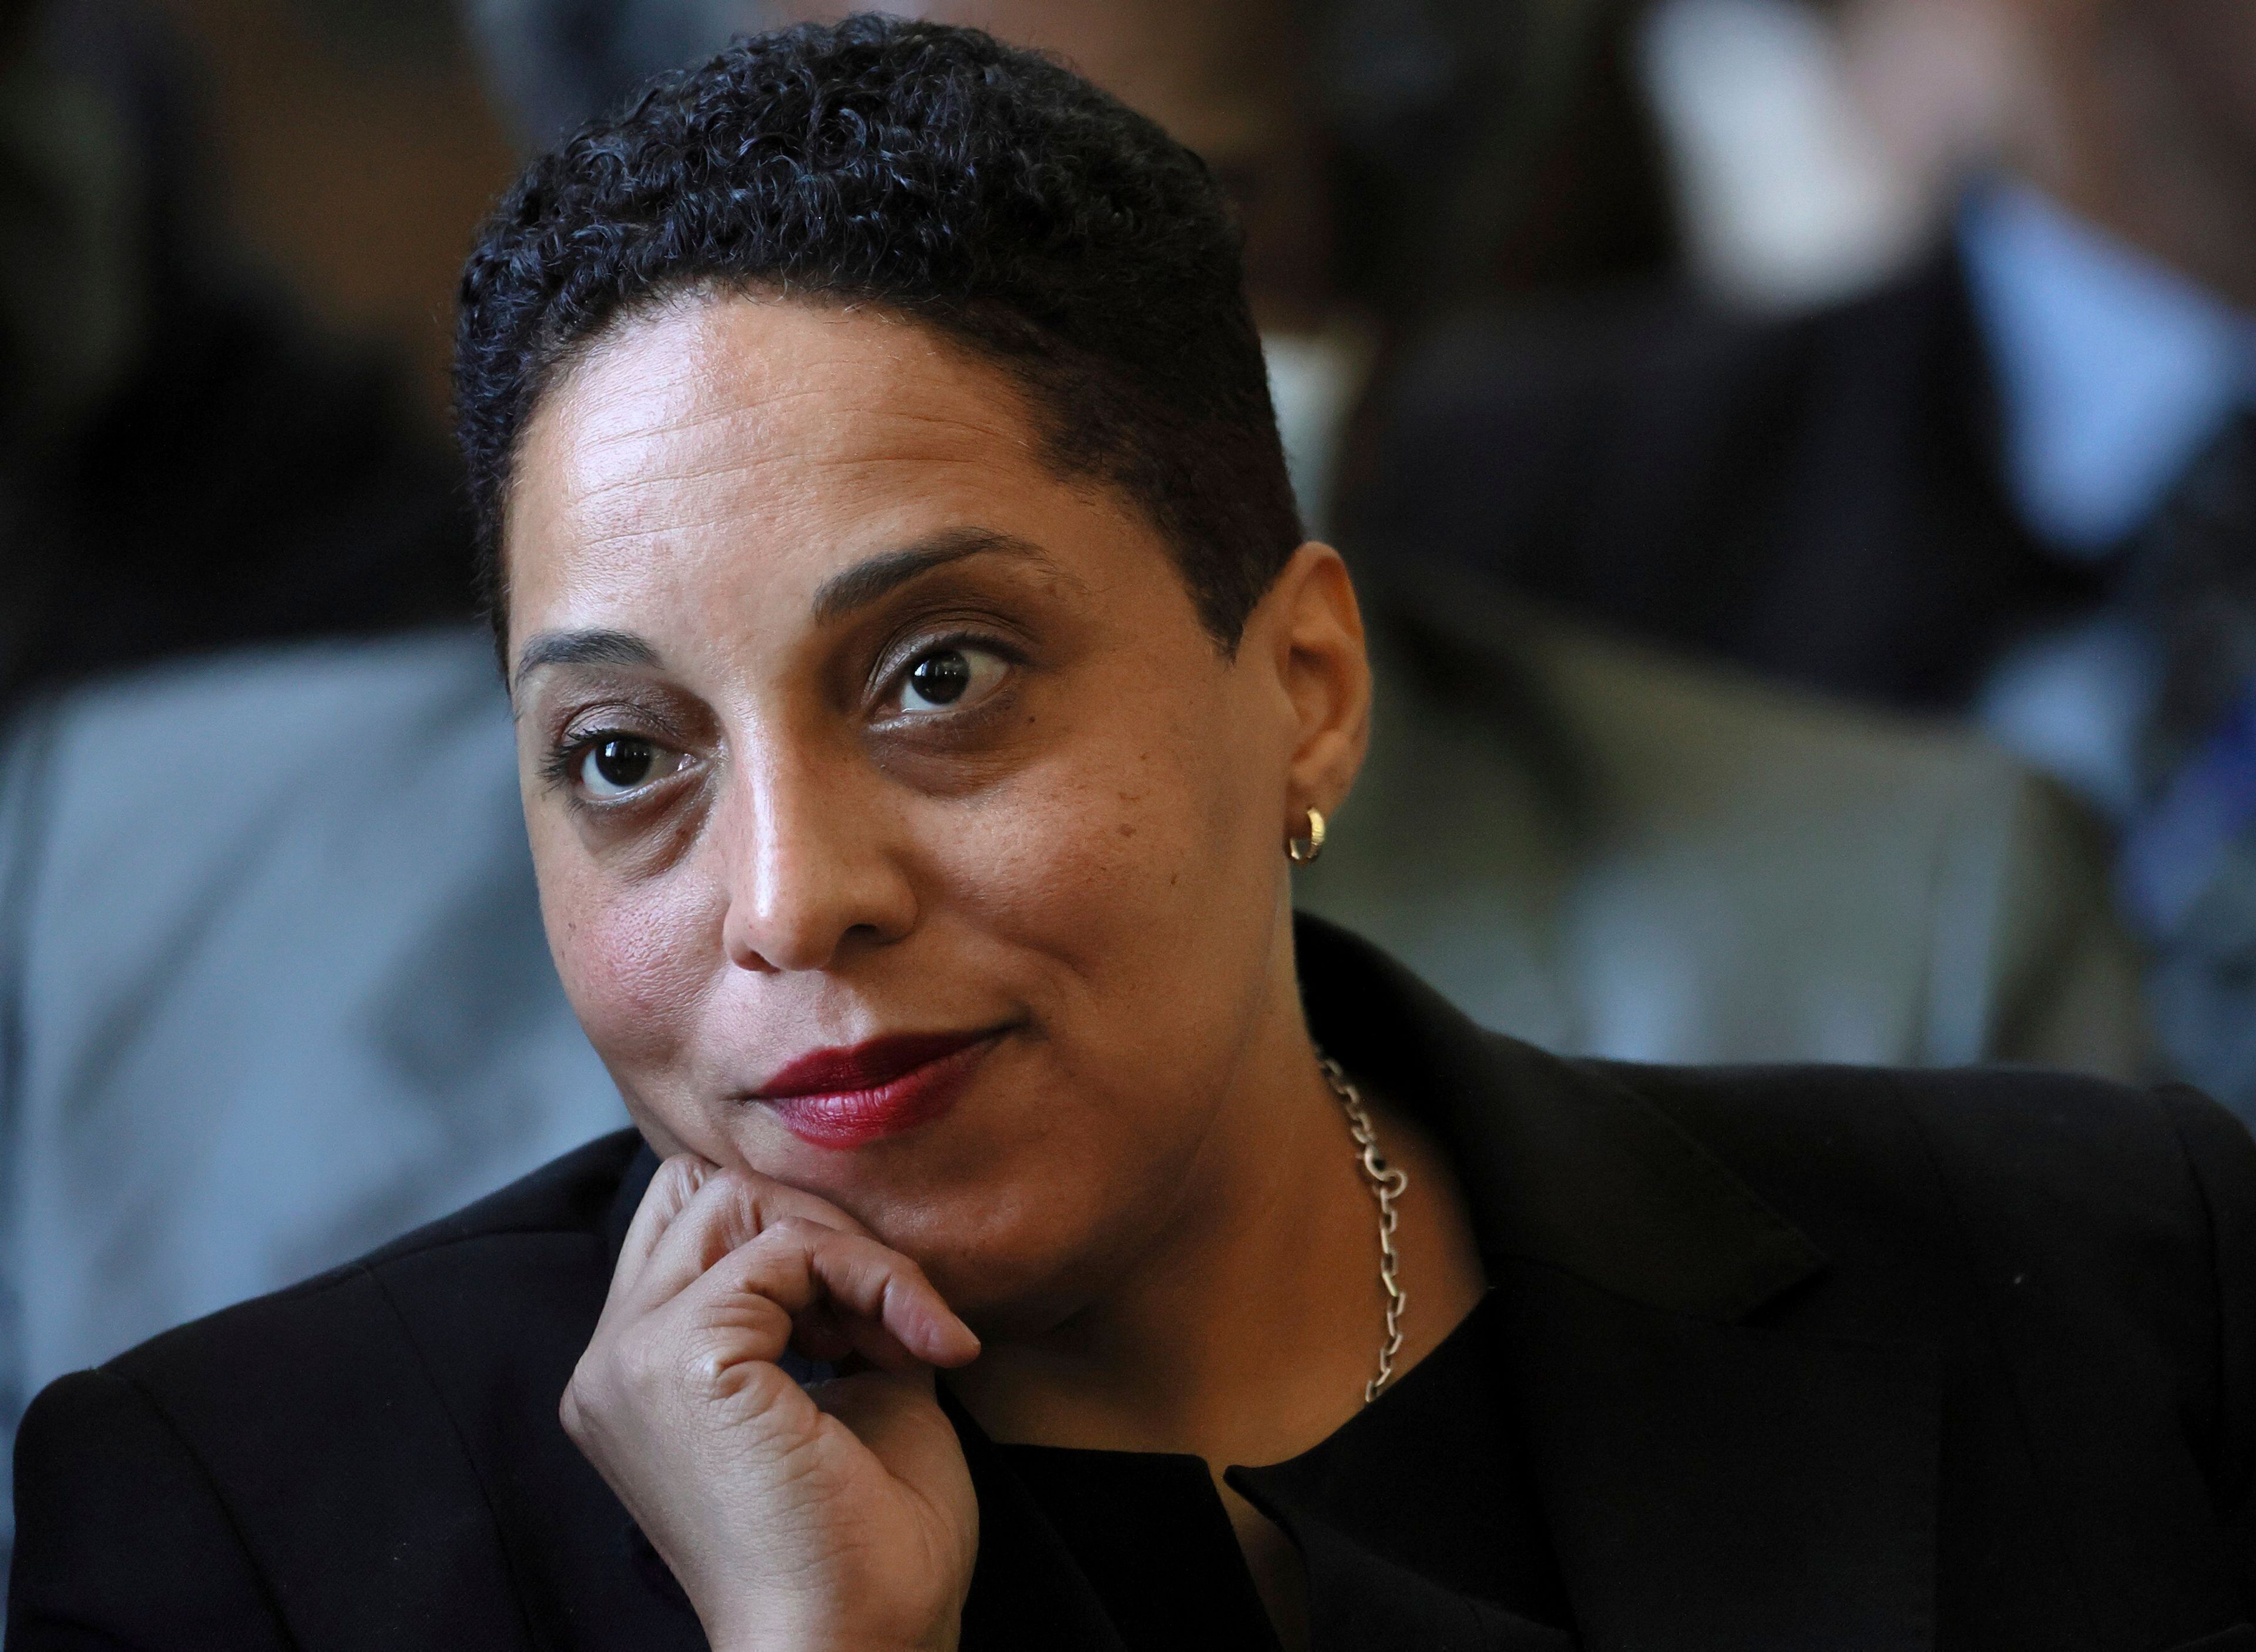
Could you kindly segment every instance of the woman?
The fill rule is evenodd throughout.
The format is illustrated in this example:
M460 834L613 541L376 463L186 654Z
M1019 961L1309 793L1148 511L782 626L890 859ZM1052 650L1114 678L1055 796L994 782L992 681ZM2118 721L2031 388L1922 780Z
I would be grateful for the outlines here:
M1370 697L1353 593L1335 553L1299 540L1226 214L1195 159L1064 70L962 32L865 19L746 42L537 162L490 227L464 281L460 389L550 938L572 1001L639 1125L356 1267L180 1331L45 1394L21 1435L12 1646L758 1648L2140 1646L2252 1644L2248 1479L2256 1416L2256 1151L2201 1098L2043 1076L1664 1070L1566 1063L1475 1030L1378 954L1290 914L1290 865L1314 857L1359 759Z

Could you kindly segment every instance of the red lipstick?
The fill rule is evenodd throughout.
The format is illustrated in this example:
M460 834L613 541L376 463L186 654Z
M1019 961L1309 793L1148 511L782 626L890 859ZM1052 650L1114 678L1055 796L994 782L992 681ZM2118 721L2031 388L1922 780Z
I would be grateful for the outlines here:
M814 1051L788 1064L753 1095L795 1135L812 1145L837 1149L853 1148L936 1119L950 1109L979 1058L1000 1034L991 1033L902 1034L877 1039L857 1045Z

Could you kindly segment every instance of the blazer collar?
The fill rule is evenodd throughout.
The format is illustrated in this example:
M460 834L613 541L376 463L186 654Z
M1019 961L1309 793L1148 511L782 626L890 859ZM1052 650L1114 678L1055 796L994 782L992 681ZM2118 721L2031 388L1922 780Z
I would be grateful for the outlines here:
M1934 1641L1940 1375L1935 1352L1795 1332L1788 1292L1815 1288L1829 1264L1823 1253L1708 1150L1604 1063L1565 1061L1477 1027L1384 955L1345 933L1303 916L1297 927L1303 996L1314 1030L1332 1054L1438 1133L1466 1187L1490 1278L1509 1304L1511 1383L1583 1645L1595 1652L1646 1647L1850 1646L1918 1652Z
M1646 1306L1725 1322L1738 1320L1824 1268L1825 1254L1663 1112L1595 1063L1566 1061L1477 1026L1376 947L1304 914L1295 923L1302 994L1313 1030L1327 1051L1437 1133L1468 1190L1484 1259L1494 1277L1515 1264L1540 1264Z

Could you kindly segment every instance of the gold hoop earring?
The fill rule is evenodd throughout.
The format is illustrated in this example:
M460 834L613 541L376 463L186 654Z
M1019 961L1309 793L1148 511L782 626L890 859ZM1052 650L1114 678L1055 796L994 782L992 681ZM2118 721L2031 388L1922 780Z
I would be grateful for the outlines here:
M1287 844L1288 858L1294 865L1308 865L1317 860L1322 851L1326 836L1326 822L1322 814L1312 807L1306 810L1308 831L1305 838L1287 837Z

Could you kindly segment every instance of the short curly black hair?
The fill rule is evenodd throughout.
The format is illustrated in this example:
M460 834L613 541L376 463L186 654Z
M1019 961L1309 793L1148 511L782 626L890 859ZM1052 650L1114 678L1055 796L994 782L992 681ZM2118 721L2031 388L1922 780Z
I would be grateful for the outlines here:
M622 317L685 292L741 287L824 302L872 302L917 320L1003 369L1021 390L1050 462L1063 475L1109 483L1146 512L1171 548L1203 624L1226 652L1302 536L1280 442L1260 344L1244 296L1239 237L1221 189L1205 165L1158 127L1055 62L968 29L866 15L742 39L701 66L665 76L531 164L485 224L462 279L455 385L487 595L500 628L505 594L499 531L515 452L539 396L563 369Z

